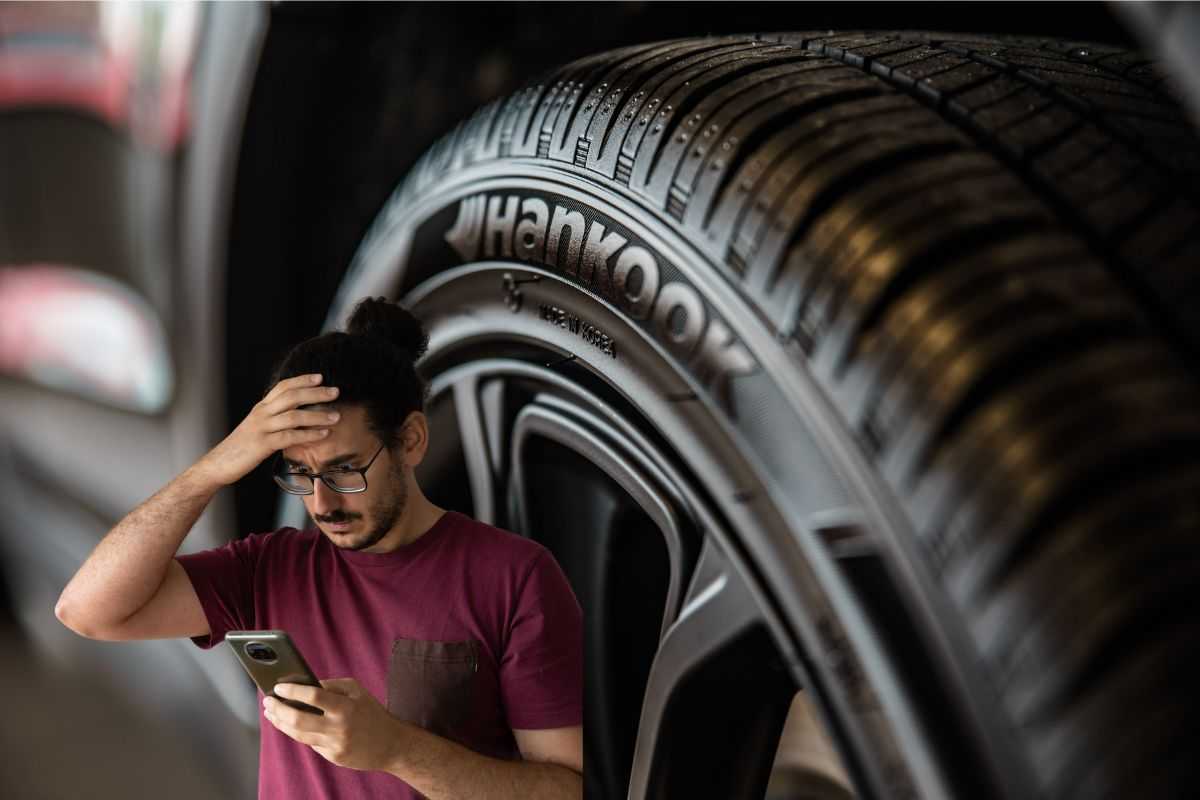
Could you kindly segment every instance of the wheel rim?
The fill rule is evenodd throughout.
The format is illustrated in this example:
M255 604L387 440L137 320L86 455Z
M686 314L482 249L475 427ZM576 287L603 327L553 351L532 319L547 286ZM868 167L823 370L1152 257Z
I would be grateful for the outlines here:
M475 517L541 540L556 552L585 606L585 637L590 671L585 715L589 721L589 779L600 797L673 796L707 790L721 796L741 796L739 788L759 779L774 761L770 738L777 735L795 688L781 659L765 669L747 669L746 659L770 651L758 606L710 533L717 520L686 499L699 495L654 440L640 432L629 409L618 410L556 372L518 360L488 359L444 372L430 383L431 457L440 470L466 474ZM720 718L755 733L738 747L723 737L713 737L709 752L680 753L681 732L697 723L702 709L705 724L721 729ZM713 674L720 673L730 702L695 698ZM747 652L732 660L729 652L734 642L743 642ZM773 700L766 715L754 696ZM711 774L696 763L722 764ZM740 692L728 682L741 671ZM436 487L440 482L431 474L422 484ZM564 520L570 521L569 533L561 534ZM737 757L738 748L756 757Z

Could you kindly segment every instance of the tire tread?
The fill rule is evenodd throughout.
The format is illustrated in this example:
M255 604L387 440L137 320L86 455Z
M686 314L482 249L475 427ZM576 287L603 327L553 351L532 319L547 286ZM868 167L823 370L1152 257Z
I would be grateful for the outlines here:
M1197 642L1176 603L1200 575L1194 560L1171 568L1151 543L1193 548L1200 478L1193 455L1200 442L1194 409L1200 406L1200 142L1152 61L1119 48L1080 42L916 32L824 32L674 41L628 48L577 62L478 112L423 159L395 200L397 204L458 168L520 156L555 165L619 194L695 244L771 333L810 369L909 513L922 553L959 611L1047 795L1073 796L1078 782L1094 795L1133 796L1156 757L1200 744L1194 689L1186 694L1187 714L1152 709L1140 718L1145 741L1124 744L1107 726L1122 714L1121 699L1178 685L1188 670L1174 664L1168 680L1146 666L1166 664L1172 645L1189 646L1194 671ZM1069 610L1115 583L1125 592L1096 600L1112 618L1077 626ZM1122 526L1158 504L1163 524L1122 541ZM1162 785L1191 785L1200 766L1174 759ZM1156 581L1172 568L1173 592L1155 596ZM1050 681L1020 660L1059 666ZM1085 527L1109 548L1081 537ZM1078 571L1054 584L1069 563Z

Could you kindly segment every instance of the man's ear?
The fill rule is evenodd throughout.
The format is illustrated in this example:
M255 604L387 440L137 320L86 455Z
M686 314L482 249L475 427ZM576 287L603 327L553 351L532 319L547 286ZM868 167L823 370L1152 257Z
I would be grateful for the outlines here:
M416 467L422 460L428 447L428 422L426 417L421 411L415 411L410 413L403 424L401 437L404 453L404 460L407 465Z

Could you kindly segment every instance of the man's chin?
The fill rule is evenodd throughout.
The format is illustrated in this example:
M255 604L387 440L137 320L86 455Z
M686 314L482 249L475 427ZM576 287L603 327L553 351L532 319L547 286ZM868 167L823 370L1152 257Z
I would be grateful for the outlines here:
M375 545L383 537L373 536L371 532L361 532L358 525L354 523L347 527L333 527L325 523L320 523L319 527L329 540L339 549L354 550L363 550Z
M349 534L325 532L326 536L334 545L340 549L351 550L359 550L369 545L369 541L367 537L359 536L356 538Z

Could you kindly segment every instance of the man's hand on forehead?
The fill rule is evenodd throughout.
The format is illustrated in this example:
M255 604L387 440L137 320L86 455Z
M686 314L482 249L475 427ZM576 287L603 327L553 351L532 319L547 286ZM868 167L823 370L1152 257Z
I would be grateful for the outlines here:
M226 438L201 460L200 467L226 486L246 475L275 452L293 446L322 441L341 416L331 404L337 399L338 389L321 385L322 375L306 374L286 379L277 383Z

